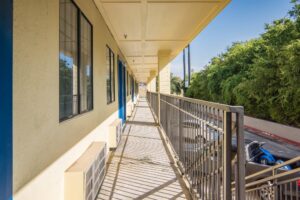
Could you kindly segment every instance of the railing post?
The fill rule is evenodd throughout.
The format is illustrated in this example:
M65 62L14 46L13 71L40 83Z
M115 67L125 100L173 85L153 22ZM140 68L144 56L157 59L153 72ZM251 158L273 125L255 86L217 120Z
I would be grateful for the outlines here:
M157 115L158 120L158 124L160 124L160 91L158 94L158 109L157 114L158 116Z
M180 140L179 145L179 156L180 160L183 156L182 157L183 147L182 149L183 145L183 141L184 142L182 134L183 130L182 123L183 119L182 118L181 110L177 111L179 112L179 123L178 121L179 125L179 142ZM179 109L183 108L182 107L181 102L182 102L179 98Z
M277 182L278 182L276 178L273 182L273 186L270 186L274 188L274 200L278 200L279 199L277 185L278 187ZM272 176L274 177L276 175L277 171L278 170L274 169L272 171Z
M149 91L149 103L150 107L152 107L151 100L151 93Z
M231 147L231 140L232 132L231 128L232 120L232 113L230 112L224 111L224 129L223 148L223 199L227 200L231 200L232 199L231 188Z
M242 112L236 114L237 134L237 168L235 176L236 177L235 182L235 195L237 200L241 199L245 199L245 153L244 134L244 114L242 109Z
M157 84L158 92L157 90L158 94L158 97L157 100L158 98L157 102L158 100L157 104L158 102L157 107L157 115L158 125L160 125L160 90L161 92L160 83L160 69L158 65L158 74L157 76L158 80L157 82L158 86Z
M158 93L149 94L153 104L157 112L157 117L158 123L162 125L168 139L180 161L183 172L188 177L192 177L191 188L196 192L204 199L245 200L245 155L243 127L243 117L244 115L242 107L236 107L197 100L165 94ZM232 135L236 133L237 142L237 154L236 158L235 173L232 172ZM190 136L192 129L185 130L184 122L196 129L192 133L199 131L199 139L192 141ZM178 147L177 134L174 139L174 127L173 120L177 117L176 112L179 112L178 120L179 138L179 149ZM193 142L197 143L196 150L201 152L195 158ZM235 189L232 187L233 177L235 178ZM193 176L196 176L197 182L194 181ZM188 149L186 144L193 147ZM224 127L220 131L220 126ZM222 123L220 118L222 114ZM217 139L214 138L217 133ZM188 158L194 159L194 161L190 160ZM198 106L190 106L195 104ZM233 121L235 125L233 128ZM220 177L219 173L223 175ZM217 115L215 112L217 109ZM201 138L203 135L203 141ZM218 151L212 154L210 153Z

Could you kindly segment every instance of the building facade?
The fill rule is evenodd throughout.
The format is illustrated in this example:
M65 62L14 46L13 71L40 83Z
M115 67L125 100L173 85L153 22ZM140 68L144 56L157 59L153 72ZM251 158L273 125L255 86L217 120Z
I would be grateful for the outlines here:
M164 93L170 93L170 67L168 63L223 9L230 1L222 0L209 2L200 0L189 3L182 1L175 2L163 1L113 1L91 0L48 0L38 1L4 0L1 4L1 33L0 37L1 45L1 93L3 101L1 109L1 147L3 152L0 178L1 182L0 199L33 200L64 199L64 172L87 148L94 141L108 141L108 125L118 118L124 118L124 123L138 94L137 83L146 83L151 92L157 87ZM159 76L159 86L157 86L155 79Z

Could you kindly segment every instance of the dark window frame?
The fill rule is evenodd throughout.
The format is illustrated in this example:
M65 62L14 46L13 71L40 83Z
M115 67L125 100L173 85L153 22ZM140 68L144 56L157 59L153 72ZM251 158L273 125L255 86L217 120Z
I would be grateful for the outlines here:
M130 76L128 71L126 69L126 96L128 97L130 95L129 90L130 89L129 86L129 76Z
M132 75L129 75L129 81L130 85L129 83L130 87L130 91L129 92L131 96L132 94L133 84L132 83L133 79Z
M109 53L109 83L110 81L109 99L109 101L107 97L107 104L111 104L111 103L115 102L116 98L115 97L115 76L116 68L115 70L116 65L115 54L111 48L107 45L106 46L106 47ZM109 91L106 91L106 95L108 92ZM113 63L110 62L113 60ZM105 83L107 84L107 82ZM107 89L107 85L106 86ZM107 57L106 58L107 60Z
M65 117L60 118L60 115L59 118L59 122L62 122L73 118L79 115L93 111L94 107L94 90L93 85L94 87L93 67L93 26L89 19L88 19L84 13L76 3L74 0L70 0L70 2L75 6L77 17L76 15L77 31L77 42L76 40L77 48L77 76L77 94L78 98L77 100L78 112L75 114ZM81 64L81 17L83 17L89 25L91 29L90 37L91 39L90 44L91 58L91 108L83 111L81 111L81 97L80 82L81 78L80 74ZM59 43L60 41L60 36L59 38ZM59 28L60 30L60 25Z

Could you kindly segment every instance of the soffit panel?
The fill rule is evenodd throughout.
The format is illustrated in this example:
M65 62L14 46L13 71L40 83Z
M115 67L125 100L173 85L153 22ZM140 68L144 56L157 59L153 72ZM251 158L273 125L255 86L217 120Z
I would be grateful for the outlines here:
M146 64L157 64L158 62L158 57L156 56L143 56L145 57L139 56L127 56L127 60L130 66L131 65Z
M150 75L150 72L136 72L136 76L143 77L145 77L146 75L146 77Z
M134 70L155 70L159 67L155 64L143 64L141 65L133 65L130 67Z
M122 41L118 43L120 44L119 45L123 52L124 52L126 57L140 57L141 54L142 56L142 47L141 42L136 41L126 42Z
M143 57L141 56L127 56L127 59L128 63L130 66L135 65L139 65L143 64Z
M170 61L215 17L231 0L94 0L94 1L102 15L126 59L129 68L134 69L150 69L156 71L158 63L157 55L160 50L168 50L171 52Z
M217 3L206 3L202 2L192 3L148 3L148 16L147 25L146 40L161 40L165 41L172 40L181 40L188 41L190 36L205 19L210 13L217 5Z
M110 22L112 25L118 40L141 40L142 35L141 32L141 27L142 23L141 20L141 4L139 3L103 3L103 6L108 18L109 18ZM124 37L124 34L126 34L127 38Z
M147 64L157 64L158 62L158 57L156 56L148 56L144 57L144 63Z
M149 41L145 42L145 55L153 55L157 54L157 52L161 50L172 50L177 49L177 48L185 45L186 43L187 42L179 41ZM171 51L171 55L173 52Z

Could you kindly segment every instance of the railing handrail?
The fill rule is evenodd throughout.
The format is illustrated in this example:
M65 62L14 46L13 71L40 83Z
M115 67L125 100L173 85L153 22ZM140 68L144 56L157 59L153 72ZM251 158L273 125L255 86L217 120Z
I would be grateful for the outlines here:
M243 107L239 106L234 106L211 102L168 94L147 91L147 98L154 115L158 116L157 120L171 145L181 167L182 173L186 175L187 181L191 184L192 192L195 198L206 199L215 199L215 197L226 199L248 199L252 197L263 197L269 194L268 199L282 199L282 197L289 198L296 194L297 200L300 195L300 187L298 188L300 177L300 167L294 168L300 160L300 156L249 175L245 176L246 165L245 161L244 122L244 116ZM232 146L232 133L236 134L236 156L233 160L231 147ZM190 124L190 126L185 126L185 123ZM252 162L248 162L251 168ZM291 169L285 167L290 165ZM285 193L281 192L284 188Z
M234 106L202 100L168 94L155 92L151 92L147 91L147 98L151 108L157 120L170 143L174 152L178 157L178 163L182 165L182 173L186 175L188 181L191 185L193 192L195 189L196 198L200 197L206 199L210 199L216 197L227 199L232 199L232 186L231 182L234 178L236 182L234 196L238 199L244 199L245 184L244 159L243 151L239 149L244 149L243 122L244 108L241 106ZM232 134L234 130L237 136L237 147L238 145L235 174L232 169L232 165L231 145ZM200 129L192 125L192 129L185 129L183 125L184 120L190 120L194 119L201 125ZM174 115L174 117L167 117L168 113ZM196 147L190 144L197 142ZM208 189L211 184L215 185ZM210 148L206 148L209 144ZM202 142L201 137L204 138ZM185 140L190 139L191 141Z
M299 173L300 172L300 168L296 168L296 169L291 170L278 174L271 176L261 179L257 180L252 182L246 183L245 187L247 188L248 187L256 185L267 182L268 181L274 180L282 177L286 177L287 175L291 175L297 173Z
M242 106L235 106L229 105L213 102L211 102L203 100L186 97L183 97L175 95L163 93L160 93L162 95L178 99L180 99L193 103L201 104L204 105L217 108L222 110L230 112L239 113L241 114L244 113L244 110ZM152 92L148 91L149 93L158 94L158 92Z
M269 172L273 172L273 171L277 170L282 167L296 162L299 161L300 161L300 156L297 157L292 159L280 164L278 164L269 168L263 170L245 177L245 180L248 180L259 176L265 174Z

